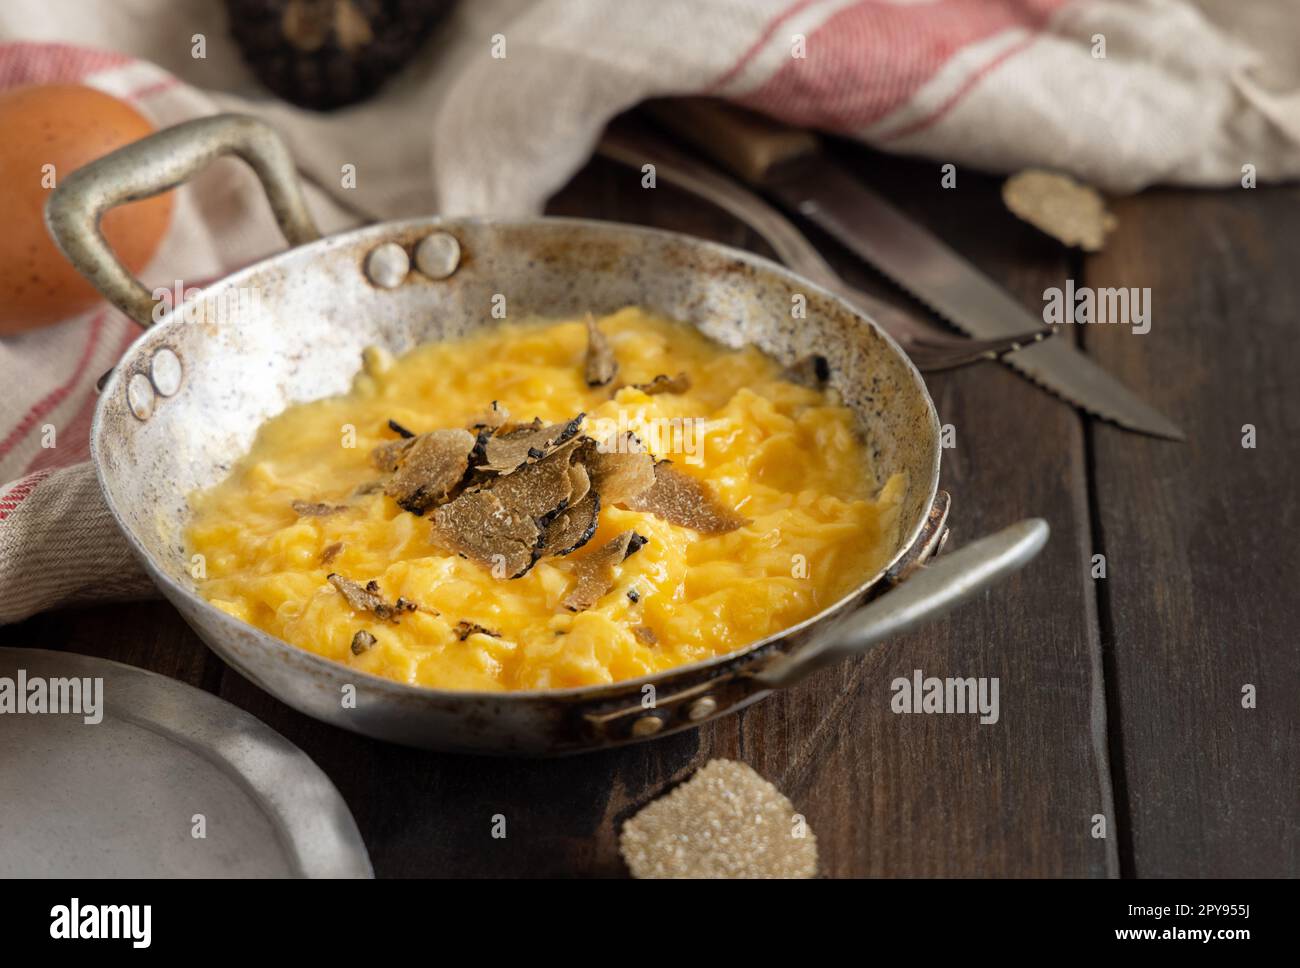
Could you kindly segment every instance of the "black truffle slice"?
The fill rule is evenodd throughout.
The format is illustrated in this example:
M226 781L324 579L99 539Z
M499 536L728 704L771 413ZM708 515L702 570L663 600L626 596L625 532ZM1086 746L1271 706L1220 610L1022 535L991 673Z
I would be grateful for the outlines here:
M618 372L618 363L608 342L597 326L592 316L589 312L586 317L588 344L585 362L585 380L589 387L606 386Z
M564 556L586 544L594 534L597 528L601 500L597 491L591 489L582 500L557 515L547 526L537 552L538 557L547 556Z
M509 475L498 477L485 485L505 506L517 512L539 518L549 516L573 502L574 477L571 473L570 460L576 439L540 461L522 466Z
M600 494L606 504L622 504L651 488L655 482L655 465L652 457L640 449L634 438L628 435L619 448L604 451L590 438L584 440L576 460L585 466L591 480L591 487Z
M474 622L462 620L456 624L456 633L459 640L463 642L471 635L476 634L482 634L490 637L497 638L501 638L501 633L494 631Z
M396 621L402 613L416 610L418 606L400 597L394 605L389 603L381 596L378 583L372 580L364 586L337 573L327 574L327 579L338 591L353 610L360 612L369 612L386 621Z
M664 374L656 375L650 383L632 384L634 388L640 390L648 395L655 395L665 393L679 394L687 392L692 385L689 375L684 372L679 372L676 376L670 377Z
M410 446L413 438L404 438L386 442L375 447L370 456L371 462L376 469L389 473L393 472L399 464L403 455Z
M346 505L331 505L319 502L308 502L300 500L293 500L291 506L293 511L302 517L320 517L329 516L343 511L347 509Z
M722 504L707 484L672 468L670 462L665 460L654 466L654 484L648 489L623 503L628 509L652 514L673 524L691 528L703 534L718 534L733 531L749 523L747 519Z
M571 492L568 501L568 506L576 505L583 500L591 489L591 481L589 472L584 464L575 462L568 466L568 473L570 478Z
M475 445L475 437L464 429L435 430L411 439L399 458L393 475L385 486L385 493L394 498L402 508L416 514L422 514L431 507L447 500L468 469L470 454Z
M482 468L502 474L508 474L528 462L540 460L577 436L585 415L581 413L570 421L546 425L536 421L532 424L514 429L490 438L484 443Z
M525 574L535 561L534 552L542 533L531 516L508 508L490 489L463 494L435 511L432 519L434 539L445 547L492 570L498 577L515 578Z
M353 655L359 656L363 654L377 643L376 637L365 629L357 631L351 641L351 651Z
M591 607L611 588L614 581L613 568L642 547L648 540L631 530L626 530L595 551L573 564L573 571L576 581L574 587L562 601L563 605L571 611L582 611Z

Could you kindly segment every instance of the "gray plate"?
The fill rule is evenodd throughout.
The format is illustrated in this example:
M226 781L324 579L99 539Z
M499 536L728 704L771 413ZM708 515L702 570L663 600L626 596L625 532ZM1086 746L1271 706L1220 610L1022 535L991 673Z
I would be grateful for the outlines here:
M371 877L371 865L352 816L332 783L302 751L252 716L217 697L159 675L108 660L45 650L4 648L0 650L0 676L16 682L20 668L32 679L101 677L103 681L102 721L92 725L74 713L0 714L0 877L237 877L246 876ZM207 836L193 837L197 813L203 815Z

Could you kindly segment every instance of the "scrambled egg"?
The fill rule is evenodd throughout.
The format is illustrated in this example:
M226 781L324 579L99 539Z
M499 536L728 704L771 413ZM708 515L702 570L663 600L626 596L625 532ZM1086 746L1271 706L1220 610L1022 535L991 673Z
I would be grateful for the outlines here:
M507 324L464 340L423 345L396 360L371 349L348 394L291 407L262 426L250 451L220 484L190 496L189 554L203 556L199 592L217 607L298 647L373 674L423 686L462 690L510 690L580 686L633 678L730 652L798 623L833 603L884 565L894 546L905 480L896 475L875 495L865 447L855 433L853 413L823 392L785 381L777 364L754 348L727 350L688 326L630 307L598 321L621 366L611 386L590 388L582 378L587 332L583 322ZM710 536L617 506L602 507L596 536L569 557L542 559L523 577L506 581L434 544L428 518L407 513L373 484L380 476L368 457L375 446L393 439L389 419L417 432L470 425L496 399L518 420L562 421L586 411L589 430L634 431L654 455L707 482L722 502L750 521L738 530ZM574 614L560 605L573 583L572 562L630 528L650 541L615 568L615 584L590 609ZM419 604L390 622L353 610L327 578L330 572L377 585L385 599ZM686 372L687 392L649 394L631 385ZM307 504L345 507L328 514L301 513ZM362 630L369 647L354 655L353 639Z

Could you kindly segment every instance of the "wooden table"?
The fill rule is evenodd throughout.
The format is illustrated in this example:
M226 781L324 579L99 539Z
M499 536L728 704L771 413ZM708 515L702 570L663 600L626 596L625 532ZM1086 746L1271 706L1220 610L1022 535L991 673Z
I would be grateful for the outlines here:
M1159 190L1114 203L1120 226L1100 256L1073 256L1006 213L995 180L962 170L955 190L941 189L939 166L840 147L844 159L1039 313L1044 287L1064 284L1152 288L1152 330L1140 338L1121 326L1073 327L1065 333L1187 430L1185 445L1148 439L1090 420L997 364L929 378L942 420L956 426L956 447L944 453L943 486L953 493L953 546L1033 514L1049 519L1052 541L1031 568L947 619L699 731L618 751L554 761L501 760L434 754L385 745L310 720L258 690L205 649L168 604L153 602L57 612L0 630L0 643L65 648L133 663L196 684L247 709L304 749L331 777L354 812L378 875L623 875L616 831L639 806L714 757L743 759L788 794L818 835L822 873L829 876L972 875L1168 876L1300 875L1300 641L1297 637L1300 417L1296 393L1300 195L1294 187L1210 192ZM753 235L727 216L665 185L642 190L639 172L596 159L554 200L551 211L661 226L764 251ZM998 676L1002 718L992 726L967 716L896 715L890 711L890 681L919 669L929 676ZM908 306L903 298L825 238L809 235L852 282ZM508 838L490 836L495 814L507 817ZM1245 424L1256 428L1256 447L1242 447ZM1256 708L1242 708L1247 683L1257 691ZM1091 577L1097 554L1105 555L1105 579Z

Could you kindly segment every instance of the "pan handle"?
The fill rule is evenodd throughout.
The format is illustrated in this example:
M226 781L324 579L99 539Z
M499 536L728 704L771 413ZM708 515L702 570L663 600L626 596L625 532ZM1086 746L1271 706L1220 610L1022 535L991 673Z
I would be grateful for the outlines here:
M907 580L816 636L808 645L794 653L779 655L752 677L768 689L790 686L822 666L868 650L871 646L943 614L1023 567L1041 550L1049 536L1049 527L1043 519L1034 518L1022 521L918 568Z
M222 114L189 121L163 130L117 150L73 172L59 184L46 202L45 217L51 234L70 263L114 305L146 329L154 323L155 298L120 262L103 237L99 224L104 213L117 206L162 193L182 184L219 157L233 154L243 159L256 172L282 233L292 246L320 239L320 233L307 208L290 153L279 135L268 124L247 115Z

